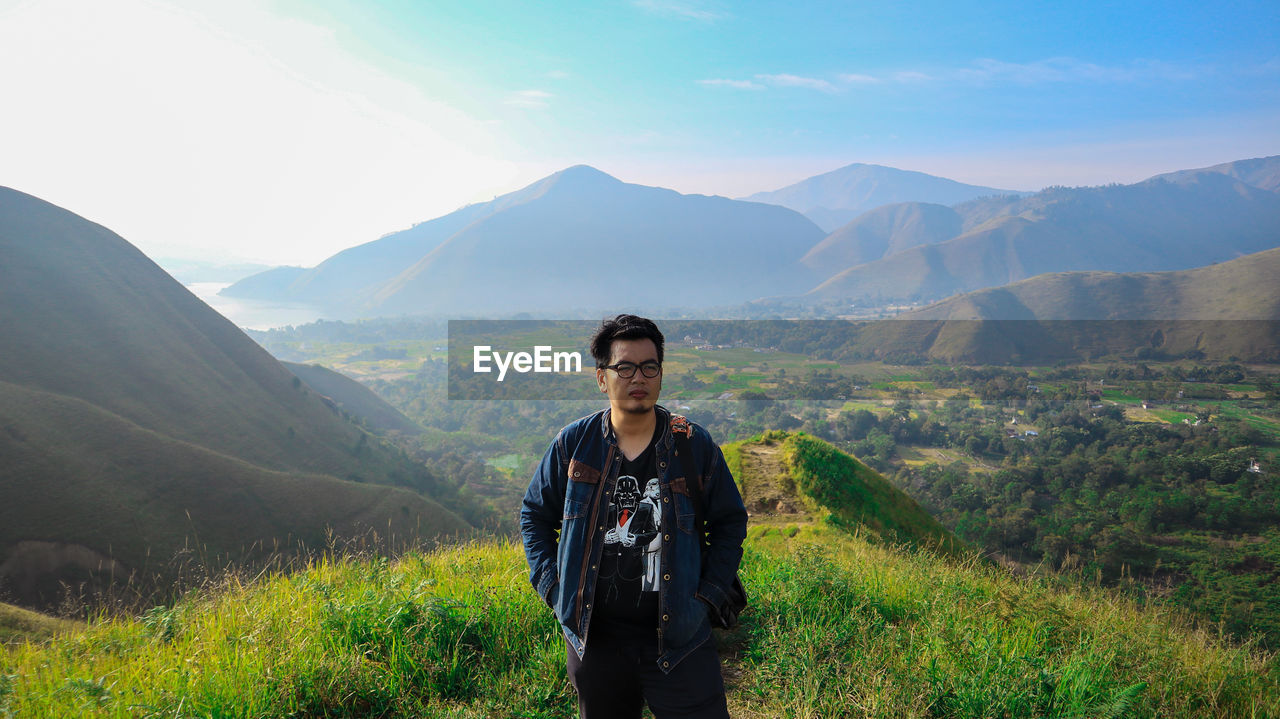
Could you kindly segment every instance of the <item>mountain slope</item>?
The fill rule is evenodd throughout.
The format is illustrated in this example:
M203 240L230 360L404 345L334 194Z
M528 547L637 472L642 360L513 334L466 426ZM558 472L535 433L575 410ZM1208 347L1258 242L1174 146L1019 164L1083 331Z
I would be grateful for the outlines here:
M946 206L926 203L903 203L883 206L865 213L830 234L806 253L800 262L820 276L827 277L843 268L866 263L918 246L946 241L961 233L962 218L956 211Z
M379 432L388 430L408 434L421 434L423 429L364 385L345 375L321 366L284 362L284 366L298 376L309 386L336 403L343 411L360 420L367 427Z
M1149 319L1210 320L1280 320L1280 248L1274 248L1218 264L1181 271L1144 273L1077 272L1045 274L1002 287L968 293L901 315L899 319L928 320L1126 320Z
M756 193L741 199L780 205L803 213L826 231L831 232L865 212L887 204L914 202L950 205L989 195L1016 195L1024 193L966 184L922 173L869 164L855 163L839 169L809 178L798 183L773 191Z
M950 554L963 555L967 550L965 544L943 527L912 499L877 473L824 440L806 434L774 431L757 438L724 446L726 459L741 490L753 525L779 521L812 521L826 513L831 523L843 530L878 537L885 541L923 547Z
M1204 172L1173 182L1157 178L1133 185L1075 189L1053 188L1030 198L980 201L955 208L971 228L951 240L914 248L841 271L809 292L811 297L930 300L987 287L999 286L1044 273L1080 270L1132 272L1186 269L1269 249L1280 244L1280 196L1217 173Z
M1156 176L1156 178L1177 182L1190 179L1201 173L1216 173L1225 175L1259 188L1271 191L1280 191L1280 156L1266 157L1235 161L1198 169L1179 171Z
M664 307L736 303L770 295L793 293L811 285L815 278L795 261L822 238L823 231L795 212L774 206L677 192L625 183L589 167L576 166L550 176L519 191L340 253L291 281L279 293L254 295L261 298L312 302L327 307L332 315L477 314L522 311L563 311L574 308L616 306L618 302ZM223 291L238 296L256 280L252 278Z
M46 563L14 560L22 542L74 545L76 556L95 557L127 574L174 554L186 538L175 527L197 528L212 554L241 556L253 542L323 537L324 528L412 527L423 536L464 531L468 524L434 501L385 485L401 485L447 496L448 487L351 423L227 320L215 313L119 236L60 208L7 188L0 190L0 331L0 389L4 396L0 435L0 574L12 584L47 587L61 576ZM33 602L56 599L42 594L25 598ZM153 529L163 541L149 542Z

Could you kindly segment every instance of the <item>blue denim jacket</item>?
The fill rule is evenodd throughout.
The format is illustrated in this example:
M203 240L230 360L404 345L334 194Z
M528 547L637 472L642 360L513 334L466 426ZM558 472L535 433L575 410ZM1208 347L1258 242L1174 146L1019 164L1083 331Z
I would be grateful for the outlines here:
M555 437L533 477L522 504L521 529L533 587L554 611L570 644L582 656L589 638L594 592L606 529L607 497L614 492L622 458L609 422L609 408L569 424ZM658 405L656 418L663 431L655 446L664 508L674 505L674 511L662 512L661 585L658 616L659 668L667 672L710 637L708 605L722 603L739 567L748 519L743 502L718 446L703 428L694 424L689 446L702 480L706 524L710 547L704 560L701 554L694 507L675 446L668 411Z

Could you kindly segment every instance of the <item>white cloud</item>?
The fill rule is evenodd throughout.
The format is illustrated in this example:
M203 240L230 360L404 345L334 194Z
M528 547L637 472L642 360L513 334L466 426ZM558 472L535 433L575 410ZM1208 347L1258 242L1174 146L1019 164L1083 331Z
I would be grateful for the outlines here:
M1016 63L987 58L976 59L968 66L949 68L933 68L926 71L911 69L893 71L878 75L862 73L848 73L838 76L840 83L865 85L886 83L913 84L932 82L980 86L1001 85L1038 85L1056 83L1124 83L1151 80L1176 81L1194 79L1207 71L1199 68L1184 68L1157 61L1145 60L1137 61L1127 66L1106 66L1067 57L1054 57L1025 63Z
M760 90L765 89L764 86L749 80L715 79L698 80L698 83L707 86L720 86L748 90Z
M728 16L723 10L711 9L706 3L689 0L633 0L633 5L648 12L659 15L706 22L718 20Z
M540 90L521 90L513 93L505 100L505 104L517 107L530 108L544 108L548 107L548 100L555 96L548 92Z
M829 93L837 92L836 86L826 80L806 77L789 74L760 74L755 76L757 79L779 87L797 87L811 89Z
M842 82L852 84L878 84L883 82L883 79L864 74L842 74L837 77Z
M491 130L422 87L389 76L340 49L330 30L273 15L249 0L228 0L196 13L142 0L43 0L0 11L0 67L0 94L7 108L0 115L0 183L37 195L108 226L150 254L220 254L273 262L311 264L338 250L452 210L494 182L504 182L514 168L497 158Z

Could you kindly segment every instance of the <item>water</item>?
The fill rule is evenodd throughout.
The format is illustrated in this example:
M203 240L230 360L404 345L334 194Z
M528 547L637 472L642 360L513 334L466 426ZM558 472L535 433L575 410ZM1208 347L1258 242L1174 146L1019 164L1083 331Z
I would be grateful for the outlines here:
M241 328L257 330L264 330L292 325L296 326L310 323L322 318L322 313L318 308L300 303L275 302L226 297L216 294L231 283L221 282L195 282L185 286L194 294L215 310Z

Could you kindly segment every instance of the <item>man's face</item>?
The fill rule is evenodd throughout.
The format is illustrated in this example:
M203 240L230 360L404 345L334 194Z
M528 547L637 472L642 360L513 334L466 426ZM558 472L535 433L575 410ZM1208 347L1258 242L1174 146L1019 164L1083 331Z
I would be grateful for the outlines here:
M646 362L658 362L657 346L648 338L629 340L621 339L612 341L610 365L626 362L638 365L635 373L629 378L621 378L615 370L596 369L596 374L599 388L608 396L612 410L616 412L641 414L651 411L659 398L662 376L661 371L656 377L648 378L639 370L638 366Z

